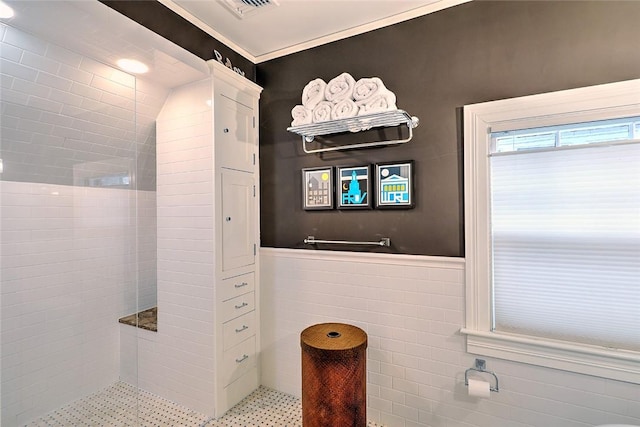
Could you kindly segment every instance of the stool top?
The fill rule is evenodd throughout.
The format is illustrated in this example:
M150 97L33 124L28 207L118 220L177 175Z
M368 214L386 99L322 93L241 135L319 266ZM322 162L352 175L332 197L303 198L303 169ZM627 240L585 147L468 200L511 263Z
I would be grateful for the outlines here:
M302 348L309 347L313 349L326 350L347 350L356 348L363 345L366 349L367 341L367 334L361 329L355 326L341 323L324 323L311 326L303 330L300 338Z

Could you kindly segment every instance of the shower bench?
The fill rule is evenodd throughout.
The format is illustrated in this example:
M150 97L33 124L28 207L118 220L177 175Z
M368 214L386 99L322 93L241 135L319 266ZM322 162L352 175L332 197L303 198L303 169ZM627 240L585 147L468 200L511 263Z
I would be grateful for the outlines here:
M119 319L119 323L145 329L150 331L157 332L157 307L153 307L148 309L123 317Z

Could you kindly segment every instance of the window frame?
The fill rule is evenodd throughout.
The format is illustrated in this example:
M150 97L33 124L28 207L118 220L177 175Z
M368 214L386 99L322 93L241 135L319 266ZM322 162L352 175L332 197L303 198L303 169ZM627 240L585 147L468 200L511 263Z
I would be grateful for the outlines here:
M640 79L468 105L464 106L464 174L466 290L465 327L460 330L466 337L468 353L498 358L640 384L640 352L630 351L501 332L492 331L491 256L490 219L491 206L489 154L492 132L514 130L640 115Z

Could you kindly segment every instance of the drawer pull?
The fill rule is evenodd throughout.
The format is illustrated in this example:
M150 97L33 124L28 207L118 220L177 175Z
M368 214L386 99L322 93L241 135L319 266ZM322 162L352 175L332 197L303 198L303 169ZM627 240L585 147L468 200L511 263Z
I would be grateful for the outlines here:
M243 282L239 284L234 284L235 289L236 288L240 288L248 285L248 282Z
M243 302L243 303L239 305L235 305L235 309L240 309L245 307L249 305L248 304L247 302Z
M247 325L243 325L241 329L235 329L235 332L238 333L245 331L245 330L249 328L248 327Z
M235 359L236 363L241 363L250 357L246 354L245 354L239 359Z

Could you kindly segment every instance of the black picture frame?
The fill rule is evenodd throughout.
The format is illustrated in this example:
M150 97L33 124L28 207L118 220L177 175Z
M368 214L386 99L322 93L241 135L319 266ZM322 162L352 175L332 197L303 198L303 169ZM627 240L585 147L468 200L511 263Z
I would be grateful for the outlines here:
M350 210L351 209L371 209L373 205L372 202L373 196L371 174L371 164L366 165L348 166L342 166L336 167L336 205L338 209Z
M329 210L334 209L334 172L333 167L319 167L317 168L306 168L302 169L302 198L304 210Z
M414 184L414 160L389 162L375 164L376 201L375 205L376 209L410 209L415 207Z

